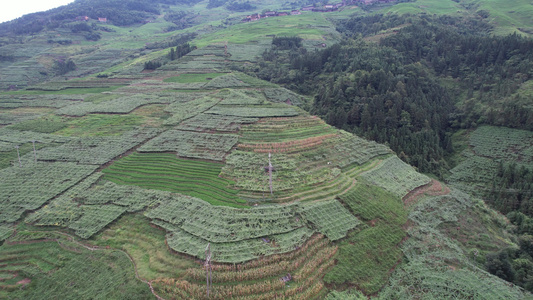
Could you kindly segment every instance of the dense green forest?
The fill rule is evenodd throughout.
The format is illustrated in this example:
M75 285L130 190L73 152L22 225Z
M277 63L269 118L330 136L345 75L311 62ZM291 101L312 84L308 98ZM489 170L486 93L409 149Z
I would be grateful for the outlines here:
M357 17L338 23L337 30L345 36L340 43L319 51L309 51L287 38L274 39L271 49L264 52L262 61L252 71L264 79L283 84L298 92L315 95L311 112L323 116L328 123L382 143L386 143L407 162L418 167L419 171L432 173L441 176L449 166L444 158L453 150L450 137L456 128L473 128L480 124L488 124L533 130L533 109L523 104L522 96L516 93L520 85L531 78L533 66L533 42L529 39L516 35L502 37L490 35L490 26L482 20L457 18L448 16L438 17L405 15L375 16ZM392 34L385 34L378 44L365 41L365 37L392 29Z

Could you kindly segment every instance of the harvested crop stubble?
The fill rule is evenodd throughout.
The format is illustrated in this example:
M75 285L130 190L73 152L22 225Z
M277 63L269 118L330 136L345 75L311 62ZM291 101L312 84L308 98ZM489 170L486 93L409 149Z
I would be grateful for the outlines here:
M76 221L70 224L69 228L74 230L76 234L82 238L86 239L90 237L99 231L107 225L116 219L126 211L126 208L124 207L113 205L87 205L81 207L82 211L82 216Z
M48 94L41 95L33 94L31 95L0 95L0 108L8 108L31 107L42 107L59 108L73 104L76 101L83 101L85 97L84 95L46 95Z
M229 134L215 134L173 130L168 130L145 144L138 149L139 152L177 152L178 156L182 157L206 159L218 161L222 161L226 155L238 141L238 136Z
M254 207L247 209L239 209L222 206L213 206L206 202L195 198L182 196L174 201L170 201L162 203L156 208L146 212L146 216L153 219L156 218L177 226L188 233L202 238L212 242L232 242L289 232L303 226L305 223L296 217L296 211L294 206L282 206L274 205L270 206Z
M225 106L218 105L205 112L205 113L209 114L224 115L244 117L286 117L295 116L299 115L299 112L291 106L279 104L278 105L272 104L273 105L253 106L237 106L223 105Z
M167 104L173 102L172 97L159 97L151 95L135 94L137 95L127 95L112 100L106 101L100 103L84 102L64 107L56 111L57 115L82 116L91 113L119 113L126 114L143 105L152 104Z
M220 102L221 98L215 98L215 95L212 95L199 98L195 98L194 100L188 102L171 105L164 111L174 114L163 123L166 125L176 125L185 120L195 116L211 108Z
M330 168L325 164L318 167L310 166L302 163L302 158L300 154L290 155L283 153L272 155L271 161L276 171L272 173L273 181L273 192L290 191L302 186L309 186L329 181L339 175L338 169ZM265 166L268 166L268 154L234 150L226 158L226 164L223 169L223 175L235 180L237 187L247 191L265 192L269 192L269 177L265 170Z
M414 189L430 182L430 178L415 171L414 168L405 163L395 156L393 156L386 159L383 164L365 173L361 174L361 176L371 183L381 187L390 192L395 194L401 198Z
M24 212L28 210L35 210L54 197L76 184L95 170L98 166L59 162L53 163L45 163L41 162L33 163L28 162L21 167L17 166L0 170L0 204L0 223L16 222Z
M204 132L208 131L223 132L234 132L239 130L243 124L249 124L257 122L258 118L251 118L231 116L204 114L203 113L184 121L177 126L176 129L180 130Z
M345 208L342 205L338 200L331 200L329 201L323 201L308 203L306 203L300 206L300 213L305 217L308 222L310 222L316 226L318 231L326 236L333 241L340 239L346 236L347 232L362 223Z
M159 131L159 129L145 128L133 130L119 136L93 137L87 137L75 139L72 141L61 146L53 148L47 148L39 152L38 159L45 161L63 161L76 162L84 164L88 164L101 165L124 153L148 139L154 137Z

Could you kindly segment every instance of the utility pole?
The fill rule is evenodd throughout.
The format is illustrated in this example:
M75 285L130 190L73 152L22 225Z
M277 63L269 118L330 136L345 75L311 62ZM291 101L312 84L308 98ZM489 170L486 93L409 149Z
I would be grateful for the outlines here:
M36 153L35 144L35 140L32 140L33 146L34 155L34 159L35 163L37 162Z
M17 151L18 159L20 167L22 167L20 156L19 150L19 146L18 145L14 147L18 150Z
M209 298L210 288L212 285L212 268L211 261L212 255L210 246L209 242L205 250L206 262L205 260L204 266L206 269L206 279L207 287L206 285L207 293L207 298Z
M271 196L273 195L272 176L272 173L273 167L271 163L271 154L269 151L269 184L270 188Z

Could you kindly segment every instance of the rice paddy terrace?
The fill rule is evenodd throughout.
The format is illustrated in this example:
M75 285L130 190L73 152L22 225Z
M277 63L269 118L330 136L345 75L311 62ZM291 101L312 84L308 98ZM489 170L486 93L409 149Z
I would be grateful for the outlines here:
M142 300L150 296L166 299L206 299L206 247L210 244L212 265L211 299L315 299L384 294L387 299L475 293L475 297L520 298L523 292L480 270L465 254L463 245L447 237L440 225L458 223L458 217L473 206L483 206L479 201L441 185L401 161L386 146L371 142L330 126L297 106L307 100L283 88L228 69L223 45L216 44L196 50L150 74L123 75L51 84L0 96L0 182L0 268L0 298L67 295L71 298L89 298L95 293L108 299L136 295ZM470 217L488 226L501 219L486 207ZM504 233L495 229L487 239L499 243L505 240ZM85 285L89 273L93 286ZM422 271L424 279L412 279ZM77 293L65 291L70 285ZM475 291L481 285L487 289Z

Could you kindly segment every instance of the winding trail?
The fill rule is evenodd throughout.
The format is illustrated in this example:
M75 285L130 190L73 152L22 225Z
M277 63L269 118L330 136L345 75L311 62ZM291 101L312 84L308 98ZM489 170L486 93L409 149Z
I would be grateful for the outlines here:
M76 240L73 236L63 232L57 231L51 231L51 232L65 237L68 241L84 248L90 251L105 251L107 250L120 252L127 256L130 261L133 264L136 278L149 286L152 294L159 300L165 300L156 293L152 285L152 281L149 281L142 278L139 275L136 263L130 255L125 251L121 249L111 248L101 248L97 246L88 245L80 242ZM53 241L57 242L60 247L69 251L76 251L66 246L61 244L61 239L47 239L31 241L27 241L7 242L9 244L21 244L32 243L49 242ZM41 232L39 231L31 231L34 232Z

